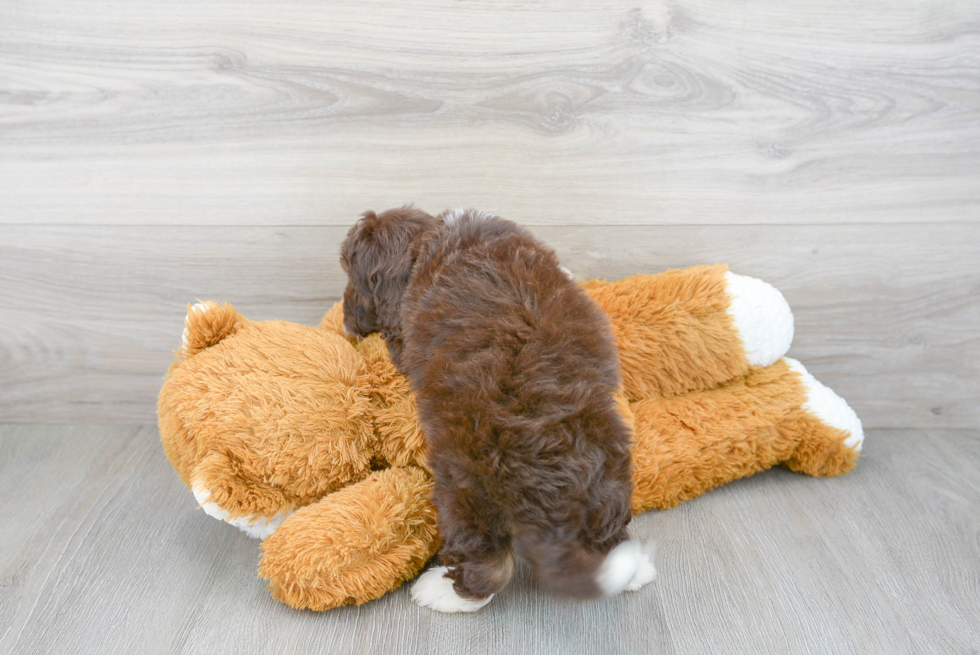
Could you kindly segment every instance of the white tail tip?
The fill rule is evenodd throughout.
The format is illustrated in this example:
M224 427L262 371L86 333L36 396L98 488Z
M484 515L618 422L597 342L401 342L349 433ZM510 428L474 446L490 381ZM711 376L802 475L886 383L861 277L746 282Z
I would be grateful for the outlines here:
M606 596L612 596L620 593L625 590L635 591L654 579L656 572L648 554L641 551L637 543L632 541L625 541L611 550L600 568L596 578L596 582Z

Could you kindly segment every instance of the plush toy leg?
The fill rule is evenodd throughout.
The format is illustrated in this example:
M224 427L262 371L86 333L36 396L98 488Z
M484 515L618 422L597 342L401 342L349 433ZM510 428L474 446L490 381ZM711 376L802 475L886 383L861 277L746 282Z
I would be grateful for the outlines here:
M259 576L268 580L272 596L296 608L322 610L349 604L360 604L380 597L415 576L438 549L436 512L429 499L431 480L423 470L413 467L377 471L361 482L331 494L320 501L299 510L264 542Z
M733 274L724 266L699 266L652 275L640 275L601 285L585 284L590 294L610 316L619 351L625 392L632 401L651 398L661 398L712 388L745 374L750 366L769 366L785 354L793 338L793 317L787 302L777 290L761 280Z
M638 512L653 508L665 509L695 497L713 488L779 464L809 475L839 475L854 468L863 437L860 422L845 402L810 376L798 362L783 359L771 366L752 368L747 376L715 389L659 400L651 399L632 404L636 434L633 456L635 484L633 510Z
M208 515L237 527L253 538L263 539L273 533L300 503L277 488L240 477L237 472L238 468L224 455L212 454L205 457L194 469L190 486L200 506Z
M855 466L864 441L863 427L854 410L832 390L818 381L796 360L785 358L784 362L800 377L806 393L806 399L802 406L780 422L781 432L792 435L800 444L784 464L791 470L813 476L834 476L849 472Z

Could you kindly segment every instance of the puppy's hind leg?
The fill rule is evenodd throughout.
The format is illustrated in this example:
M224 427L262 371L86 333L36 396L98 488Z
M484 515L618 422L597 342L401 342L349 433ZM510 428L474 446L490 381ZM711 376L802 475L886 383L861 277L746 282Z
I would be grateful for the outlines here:
M562 541L554 535L522 535L518 543L518 553L532 562L539 585L547 591L562 596L584 599L613 596L623 591L636 591L655 579L656 571L650 558L639 543L626 539L625 530L617 544L613 547L586 542Z
M627 528L631 518L630 505L632 486L630 479L630 462L627 448L618 450L610 449L601 461L604 467L598 479L593 479L587 490L587 501L570 500L537 504L518 519L514 537L517 553L532 562L538 582L545 590L558 595L585 599L612 596L626 590L635 591L652 581L656 573L649 556L639 544L629 540Z
M514 570L514 560L509 550L484 558L467 560L451 566L444 565L431 568L420 577L413 587L412 592L413 599L420 605L445 613L462 612L474 612L489 603L497 591L501 590L509 582ZM447 556L443 555L444 562Z
M493 596L507 585L514 573L515 563L511 552L509 535L499 531L487 529L487 507L479 523L474 520L467 520L466 511L458 505L440 507L440 528L444 541L440 554L443 566L433 567L423 574L413 586L412 597L420 605L442 612L474 612L489 603Z

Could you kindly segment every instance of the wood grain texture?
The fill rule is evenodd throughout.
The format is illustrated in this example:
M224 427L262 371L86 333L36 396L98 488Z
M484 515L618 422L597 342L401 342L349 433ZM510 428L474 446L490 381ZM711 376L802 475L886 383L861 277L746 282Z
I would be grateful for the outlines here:
M153 422L156 396L174 348L178 347L186 304L200 298L230 302L251 319L283 319L313 325L341 294L345 280L337 255L346 227L264 227L6 226L0 260L0 419L21 422ZM557 249L565 264L581 279L604 277L611 279L704 263L727 262L734 271L768 280L784 293L796 315L797 332L791 354L851 403L868 427L972 427L980 424L980 283L980 224L869 226L620 226L538 227L534 233Z
M583 2L412 1L158 2L147 0L9 0L0 7L0 224L339 225L369 205L479 206L533 225L602 224L836 224L854 222L977 222L980 199L980 4L953 0L910 0L886 3L822 0L788 8L778 0L752 2L587 0Z
M659 578L643 591L600 602L578 603L553 599L536 592L527 567L522 565L512 584L478 615L444 616L416 607L405 587L369 604L319 614L292 610L270 598L257 576L258 542L202 514L163 456L155 429L126 426L34 426L0 426L0 518L6 535L0 543L0 651L7 653L69 652L126 653L436 653L496 654L605 653L968 653L979 643L980 583L980 435L975 431L872 430L865 454L854 473L835 479L806 478L779 468L726 486L671 510L642 514L632 528L638 538L657 541Z

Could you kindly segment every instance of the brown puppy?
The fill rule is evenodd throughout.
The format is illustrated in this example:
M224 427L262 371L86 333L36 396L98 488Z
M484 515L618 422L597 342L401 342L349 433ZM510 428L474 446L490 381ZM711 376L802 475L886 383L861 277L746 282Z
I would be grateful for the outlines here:
M422 575L412 591L417 603L442 611L474 611L484 604L512 578L515 553L531 562L541 586L556 593L585 599L640 587L654 576L649 560L627 537L632 492L629 431L614 408L613 395L619 382L617 356L607 318L561 267L555 253L512 222L472 210L448 212L437 218L408 206L377 215L368 211L349 232L342 249L342 264L350 279L344 296L345 330L359 336L381 330L396 366L406 374L416 394L435 483L433 497L444 542L440 552L443 565Z

